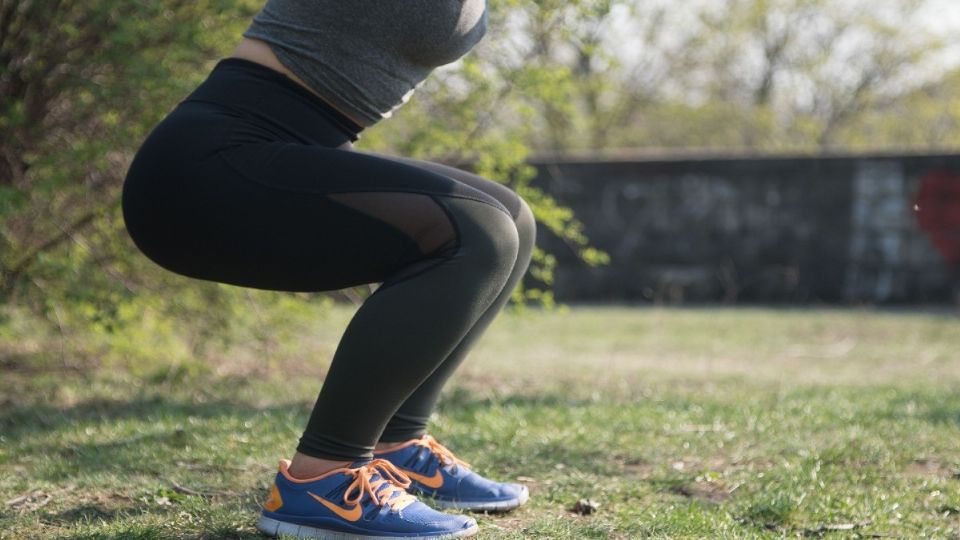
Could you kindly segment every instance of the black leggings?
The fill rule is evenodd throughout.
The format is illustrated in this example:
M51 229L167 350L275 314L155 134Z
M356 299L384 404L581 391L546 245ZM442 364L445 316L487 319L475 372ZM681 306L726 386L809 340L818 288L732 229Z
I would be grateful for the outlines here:
M126 228L138 248L156 264L184 276L253 288L286 291L329 291L367 283L381 283L354 315L344 333L297 449L304 454L327 459L353 460L371 457L375 442L408 440L424 433L442 386L505 304L528 267L535 240L535 220L525 201L504 185L452 167L426 161L356 151L352 147L362 128L283 74L249 60L222 58L206 79L153 129L133 159L124 184L122 206Z

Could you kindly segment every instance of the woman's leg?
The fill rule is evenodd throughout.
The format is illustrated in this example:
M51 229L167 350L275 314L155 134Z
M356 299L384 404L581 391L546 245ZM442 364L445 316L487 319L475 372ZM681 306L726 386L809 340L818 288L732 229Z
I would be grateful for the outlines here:
M283 142L246 144L225 149L191 164L188 172L177 167L162 150L153 155L146 150L133 161L124 192L124 213L128 229L142 251L162 266L187 276L249 287L293 291L321 291L374 282L382 283L353 316L338 347L297 451L321 459L352 461L369 457L390 417L454 350L503 290L516 263L520 242L512 214L495 197L445 176L398 162L346 150Z
M442 164L405 157L374 154L447 176L486 193L500 201L510 212L518 231L519 243L518 257L502 290L454 349L424 383L404 402L388 423L380 439L382 443L395 443L421 437L427 430L428 420L434 409L442 389L450 377L461 364L473 346L508 302L514 290L528 269L535 243L536 231L535 219L527 203L513 191L506 186L466 171Z

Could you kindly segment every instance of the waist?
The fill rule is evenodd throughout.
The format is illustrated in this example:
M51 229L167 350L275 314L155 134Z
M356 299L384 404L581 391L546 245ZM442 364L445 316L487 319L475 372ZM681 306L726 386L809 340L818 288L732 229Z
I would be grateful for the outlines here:
M234 57L220 59L207 78L183 101L206 101L237 111L246 116L274 125L285 136L306 144L312 144L329 138L331 125L341 132L352 142L357 141L365 128L310 91L280 72L251 60Z

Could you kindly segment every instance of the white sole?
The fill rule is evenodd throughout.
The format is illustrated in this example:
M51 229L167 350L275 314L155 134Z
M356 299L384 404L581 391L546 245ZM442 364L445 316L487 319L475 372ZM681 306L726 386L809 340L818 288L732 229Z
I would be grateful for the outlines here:
M491 511L505 511L514 509L525 503L529 498L529 491L525 486L520 495L516 498L503 501L443 501L428 497L421 498L421 500L441 509L448 510Z
M316 528L277 520L261 515L256 525L257 529L270 536L286 535L296 538L331 540L410 540L411 538L421 540L436 540L460 538L475 535L478 530L478 525L474 524L471 528L449 534L418 536L376 536L355 534Z

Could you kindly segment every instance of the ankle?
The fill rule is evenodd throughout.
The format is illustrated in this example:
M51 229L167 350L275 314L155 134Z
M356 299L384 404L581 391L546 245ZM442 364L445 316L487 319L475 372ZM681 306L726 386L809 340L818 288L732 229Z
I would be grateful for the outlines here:
M408 441L396 441L394 442L380 442L376 443L375 448L376 451L387 450L394 448L403 444Z
M297 452L296 452L287 471L293 477L297 479L305 479L318 476L335 469L344 467L353 462L349 461L339 461L313 457Z

